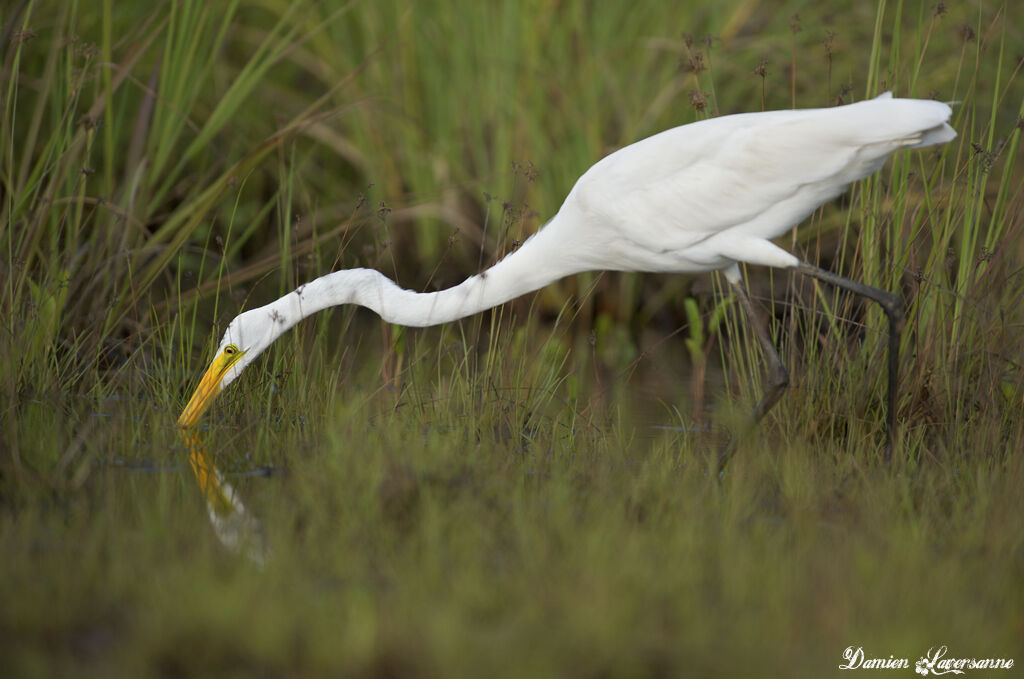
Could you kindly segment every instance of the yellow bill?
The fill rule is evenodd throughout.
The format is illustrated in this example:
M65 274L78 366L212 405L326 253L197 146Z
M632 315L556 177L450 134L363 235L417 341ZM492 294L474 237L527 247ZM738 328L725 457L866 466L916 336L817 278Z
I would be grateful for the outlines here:
M179 418L178 425L183 429L189 429L195 426L201 416L205 412L221 390L221 383L226 373L244 354L236 345L228 344L214 360L204 375L195 391Z

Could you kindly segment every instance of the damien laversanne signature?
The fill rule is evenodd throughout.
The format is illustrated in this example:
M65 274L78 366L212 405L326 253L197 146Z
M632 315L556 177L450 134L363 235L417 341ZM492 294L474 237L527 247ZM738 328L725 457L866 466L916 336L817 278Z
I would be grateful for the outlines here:
M999 658L947 657L948 647L944 645L931 648L914 665L915 672L923 676L948 674L963 675L966 670L987 669L1012 669L1015 661L1011 658ZM911 668L909 659L890 654L888 658L880 657L871 657L864 652L863 648L849 646L843 653L843 658L846 662L837 667L845 670L858 669L894 669Z

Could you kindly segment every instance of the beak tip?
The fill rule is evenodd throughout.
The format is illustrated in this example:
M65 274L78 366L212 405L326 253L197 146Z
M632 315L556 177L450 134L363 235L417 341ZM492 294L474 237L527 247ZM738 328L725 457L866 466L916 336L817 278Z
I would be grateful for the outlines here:
M201 379L200 383L182 412L177 421L177 425L183 432L192 429L220 391L225 372L237 358L225 364L226 353L213 362Z

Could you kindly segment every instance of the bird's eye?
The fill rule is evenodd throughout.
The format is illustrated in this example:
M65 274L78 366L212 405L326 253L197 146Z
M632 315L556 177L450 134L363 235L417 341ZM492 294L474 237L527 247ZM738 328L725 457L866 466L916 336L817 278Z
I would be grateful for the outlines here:
M228 355L232 355L238 352L238 347L232 344L228 345L224 348L224 353Z

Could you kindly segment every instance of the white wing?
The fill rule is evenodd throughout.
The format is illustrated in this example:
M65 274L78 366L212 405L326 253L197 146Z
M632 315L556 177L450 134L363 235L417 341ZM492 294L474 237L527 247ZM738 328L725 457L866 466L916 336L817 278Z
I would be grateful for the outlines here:
M733 229L758 238L773 238L790 229L824 202L838 195L848 184L879 169L889 155L898 149L947 141L956 135L945 123L950 114L949 106L937 102L893 99L884 97L837 108L743 114L716 118L668 130L611 154L582 176L569 198L596 229L611 229L651 252L682 252L719 233Z

